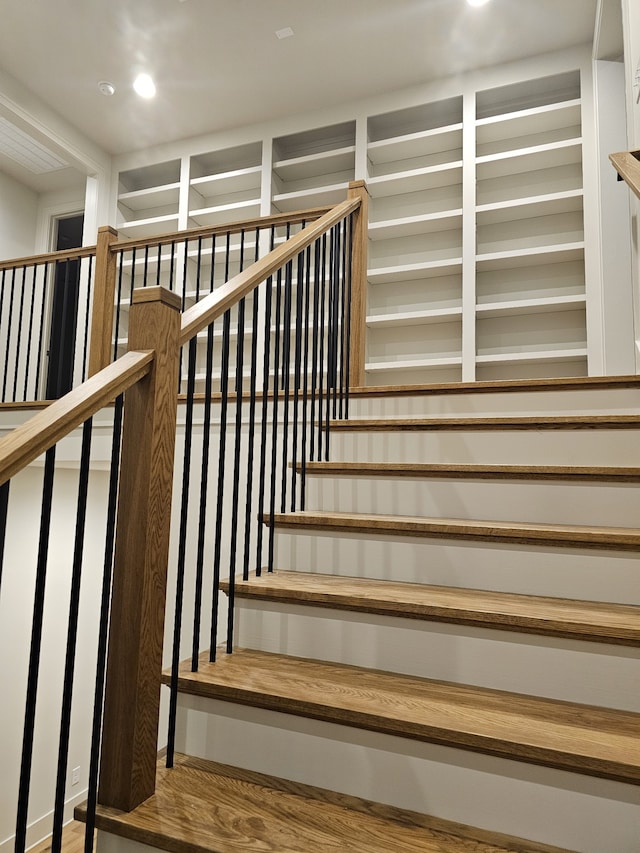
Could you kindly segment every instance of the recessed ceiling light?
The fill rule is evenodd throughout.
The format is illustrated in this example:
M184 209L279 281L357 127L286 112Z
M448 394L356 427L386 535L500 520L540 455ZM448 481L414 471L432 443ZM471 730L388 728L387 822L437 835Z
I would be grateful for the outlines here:
M485 5L490 0L467 0L468 5L475 7L479 7Z
M140 73L133 82L133 87L137 94L142 97L148 99L153 97L156 93L156 87L150 75L145 73Z
M290 37L294 35L294 32L291 27L286 27L279 30L275 31L277 38L281 40Z
M107 81L101 81L97 84L99 90L101 94L108 97L114 95L115 91L115 86L111 83Z

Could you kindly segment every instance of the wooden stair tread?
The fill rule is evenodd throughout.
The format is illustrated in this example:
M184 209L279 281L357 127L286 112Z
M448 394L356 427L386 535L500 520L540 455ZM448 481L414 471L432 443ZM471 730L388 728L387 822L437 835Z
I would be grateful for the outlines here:
M567 547L580 547L635 551L640 549L640 528L605 527L552 524L403 516L376 514L363 514L301 511L299 512L274 514L274 523L277 528L336 532L345 534L360 533L371 535L395 535L434 538L458 539ZM263 515L263 521L269 524L269 515Z
M640 482L640 467L598 466L467 464L340 462L336 462L307 462L304 467L306 474L311 475L379 477L422 477L426 478L555 480L585 482ZM297 468L301 471L302 465L298 464Z
M99 829L174 853L252 853L363 853L528 853L561 853L561 849L470 828L450 822L269 776L177 754L173 770L168 770L162 761L158 762L156 792L130 814L98 805L96 823ZM81 819L85 815L85 807L75 810Z
M252 598L281 603L298 603L353 611L571 638L589 641L638 646L640 642L640 607L610 603L583 601L473 589L388 581L289 571L262 572L262 576L245 581L235 579L235 596L242 598ZM230 584L224 581L221 588L226 592Z
M329 429L339 431L425 431L446 430L450 431L527 430L621 429L640 429L640 414L599 415L563 415L476 417L456 417L406 418L402 417L384 418L355 418L347 420L331 420Z
M640 785L640 714L390 673L353 666L249 650L239 650L230 655L220 654L215 664L208 661L208 652L201 655L198 673L191 672L190 660L181 665L178 677L178 689L183 692L434 743ZM162 677L168 682L169 672Z

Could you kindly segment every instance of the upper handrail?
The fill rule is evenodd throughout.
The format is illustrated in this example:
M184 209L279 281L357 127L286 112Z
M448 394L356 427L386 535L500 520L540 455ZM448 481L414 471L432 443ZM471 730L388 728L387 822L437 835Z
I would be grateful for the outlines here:
M183 313L180 334L180 345L183 345L221 316L231 307L249 294L258 285L293 259L330 228L341 221L360 206L360 199L354 196L337 205L292 237L222 285Z
M88 257L95 256L96 252L96 245L92 245L64 250L55 251L0 261L0 271L15 268L37 266L48 263L67 260L74 260Z
M21 470L94 414L112 402L121 394L149 373L154 357L154 351L133 351L127 353L58 400L52 403L44 410L39 412L0 440L0 485L5 483Z
M609 158L616 170L620 179L625 181L638 198L640 198L640 150L638 151L627 151L610 154Z

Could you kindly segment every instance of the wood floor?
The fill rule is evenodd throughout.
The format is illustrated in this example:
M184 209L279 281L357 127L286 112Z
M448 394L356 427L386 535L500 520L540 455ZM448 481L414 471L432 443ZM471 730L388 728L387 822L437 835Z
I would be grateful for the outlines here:
M130 814L98 806L96 821L98 828L135 841L176 853L344 853L513 853L561 853L560 849L480 830L344 795L195 758L177 755L175 767L168 771L162 762L158 764L156 793Z
M62 845L62 853L83 853L85 841L85 824L75 820L67 824L63 830ZM51 849L51 837L30 848L29 853L50 853Z

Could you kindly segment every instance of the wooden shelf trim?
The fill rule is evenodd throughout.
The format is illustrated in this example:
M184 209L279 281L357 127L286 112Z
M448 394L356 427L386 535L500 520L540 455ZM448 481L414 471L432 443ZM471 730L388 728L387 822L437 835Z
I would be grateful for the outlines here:
M190 659L179 668L179 689L185 693L239 703L383 733L640 785L640 742L637 736L640 714L396 674L358 667L241 649L231 655L221 654L215 663L209 663L207 651L201 656L199 672L192 673Z
M598 549L640 552L640 528L604 527L462 519L454 518L438 518L369 514L356 514L302 511L302 512L275 514L274 522L277 529L336 533L346 535L354 534L419 537L423 538L499 542L524 545ZM263 522L269 523L269 515L264 515Z
M451 431L486 430L563 430L586 429L640 429L640 414L618 414L616 415L518 416L492 417L468 417L404 418L335 420L331 422L331 430L342 431L426 431L447 430Z
M332 850L347 850L353 853L439 853L454 849L461 853L571 853L569 851L471 827L355 797L197 758L176 754L173 769L167 769L163 760L158 760L156 793L131 813L97 806L96 827L117 836L174 853L193 853L197 851L228 853L232 850L259 853L315 853ZM76 819L86 820L86 803L76 808Z
M0 484L4 483L94 414L114 401L118 396L140 380L150 371L154 355L153 351L134 352L124 355L115 362L102 370L59 400L55 401L0 440Z
M502 393L517 393L562 392L585 389L609 389L626 388L640 390L640 376L634 374L617 376L566 377L552 378L501 380L490 380L467 382L434 383L415 385L396 385L356 387L350 390L350 396L361 397L428 395L432 396L443 395Z
M511 631L621 645L640 646L640 607L609 603L591 602L472 589L372 580L331 575L278 571L270 573L264 571L262 576L247 581L237 578L235 582L235 597L283 603L310 605L357 612ZM224 581L221 588L228 593L228 582Z

